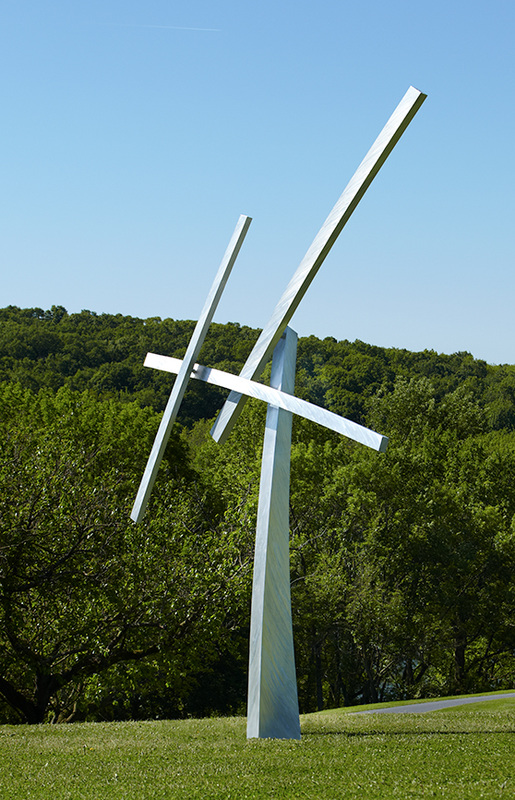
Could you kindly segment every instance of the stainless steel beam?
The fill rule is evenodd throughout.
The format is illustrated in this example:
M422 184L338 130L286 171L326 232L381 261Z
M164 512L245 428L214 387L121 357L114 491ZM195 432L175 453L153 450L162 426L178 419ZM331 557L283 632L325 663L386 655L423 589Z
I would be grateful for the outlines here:
M258 378L306 291L340 233L381 167L424 101L427 96L414 88L410 87L363 160L318 233L279 301L268 323L263 330L240 374L245 378L252 380ZM241 411L246 400L246 396L232 391L215 422L211 432L214 439L221 443L226 440Z
M250 631L247 725L247 738L275 738L300 739L300 728L291 611L289 552L289 484L292 414L282 409L268 405L262 460L257 521ZM288 327L275 349L272 365L271 386L289 394L294 391L297 335Z
M169 437L174 422L185 392L192 368L197 358L224 288L251 222L251 217L241 215L222 260L189 344L162 418L138 491L130 517L137 523L143 518L146 508Z
M275 388L228 373L215 369L195 364L189 378L201 380L210 384L236 391L249 397L257 398L277 407L296 414L321 425L364 445L380 452L385 452L388 444L388 438L348 419ZM145 366L178 374L182 364L180 359L148 353L144 362Z

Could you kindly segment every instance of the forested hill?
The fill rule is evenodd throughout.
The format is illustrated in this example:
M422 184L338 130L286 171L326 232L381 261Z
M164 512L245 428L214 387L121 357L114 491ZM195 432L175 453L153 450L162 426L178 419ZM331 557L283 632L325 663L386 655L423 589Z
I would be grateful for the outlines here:
M220 448L209 435L209 421L222 405L223 391L192 381L166 451L144 520L135 526L128 517L173 378L142 366L147 350L183 358L194 322L91 313L68 314L64 308L22 310L11 305L0 314L0 722L128 719L238 713L245 710L250 599L265 410L264 403L248 402L229 440ZM418 353L311 336L299 340L296 394L363 423L389 437L387 453L379 454L295 416L292 433L290 499L290 572L297 679L301 712L338 705L505 689L515 684L515 366L490 366L468 354ZM199 362L238 373L259 331L230 323L211 326Z
M76 391L92 390L98 395L130 400L159 411L163 409L169 394L172 377L142 366L145 354L149 351L182 358L194 327L194 321L101 314L86 310L71 315L60 305L49 309L8 307L0 310L0 380L16 381L35 391L44 387L56 389L63 384ZM353 342L311 336L299 339L296 394L357 421L364 421L367 401L379 391L392 392L396 378L426 377L430 380L437 400L460 387L485 409L487 421L492 429L513 429L515 425L515 365L492 366L466 352L444 355L433 351L413 352L402 349L376 347L357 340ZM200 363L238 373L260 332L236 323L212 324L200 355ZM211 418L220 406L222 394L216 388L191 384L183 406L181 421L189 425L202 418Z

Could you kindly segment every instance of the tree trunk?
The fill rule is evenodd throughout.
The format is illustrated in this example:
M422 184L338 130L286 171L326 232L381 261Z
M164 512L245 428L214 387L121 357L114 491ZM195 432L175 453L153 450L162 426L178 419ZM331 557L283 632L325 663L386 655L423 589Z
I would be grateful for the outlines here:
M15 710L21 717L23 721L30 724L42 721L38 718L38 712L35 703L29 700L21 693L17 690L6 680L0 675L0 693L11 708Z
M316 684L317 706L317 710L319 711L323 710L324 703L323 702L322 668L321 657L321 647L319 643L317 643L314 648L315 652L315 664Z
M465 658L467 643L467 637L465 632L457 625L454 628L454 689L457 691L463 690L464 686L465 671Z
M367 676L366 695L367 702L372 703L378 703L378 694L376 685L374 679L374 672L369 658L367 657L364 662L365 671Z

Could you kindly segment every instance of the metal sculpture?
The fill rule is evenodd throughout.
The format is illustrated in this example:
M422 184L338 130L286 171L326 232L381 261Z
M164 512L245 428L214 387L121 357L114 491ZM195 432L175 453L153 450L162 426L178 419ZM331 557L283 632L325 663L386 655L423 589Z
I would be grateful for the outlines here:
M221 296L251 222L251 218L241 214L229 243L195 328L162 418L131 513L131 518L138 523L143 517L171 431L186 389L192 367L197 358Z
M424 101L426 96L414 87L410 87L361 163L319 231L279 301L240 373L242 377L254 379L260 376L284 330L334 243L381 167ZM246 398L232 392L217 418L212 430L213 438L221 443L226 440L242 409Z
M299 414L381 452L386 449L387 439L381 435L293 396L295 378L296 334L286 326L339 234L382 165L425 99L426 95L410 87L332 210L295 273L258 340L239 376L200 366L194 363L250 222L248 216L240 218L183 360L148 353L145 365L178 374L141 483L131 516L136 522L142 518L166 444L189 378L194 378L228 388L231 392L212 429L212 436L221 443L227 438L248 396L262 399L268 404L260 483L251 618L247 728L247 737L300 738L300 732L291 617L289 566L289 524L288 511L291 427L292 412ZM273 353L271 387L255 382Z
M300 731L291 615L289 556L289 480L292 413L298 414L380 452L385 452L388 441L386 437L331 412L293 396L294 389L297 334L288 327L274 349L270 386L195 364L189 377L236 391L247 396L263 400L268 403L262 460L257 521L251 616L249 664L247 728L247 738L300 738ZM146 366L178 374L184 364L180 359L148 353L144 362Z

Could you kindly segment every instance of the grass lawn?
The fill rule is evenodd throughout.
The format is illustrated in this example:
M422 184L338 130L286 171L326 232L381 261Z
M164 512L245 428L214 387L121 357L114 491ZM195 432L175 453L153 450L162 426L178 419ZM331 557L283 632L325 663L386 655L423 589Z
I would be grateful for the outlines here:
M246 740L244 718L116 723L80 723L58 726L0 726L0 798L14 800L48 799L99 800L106 798L210 798L335 798L446 798L515 798L515 692L513 699L491 701L422 714L358 715L347 709L322 712L302 717L302 741Z

